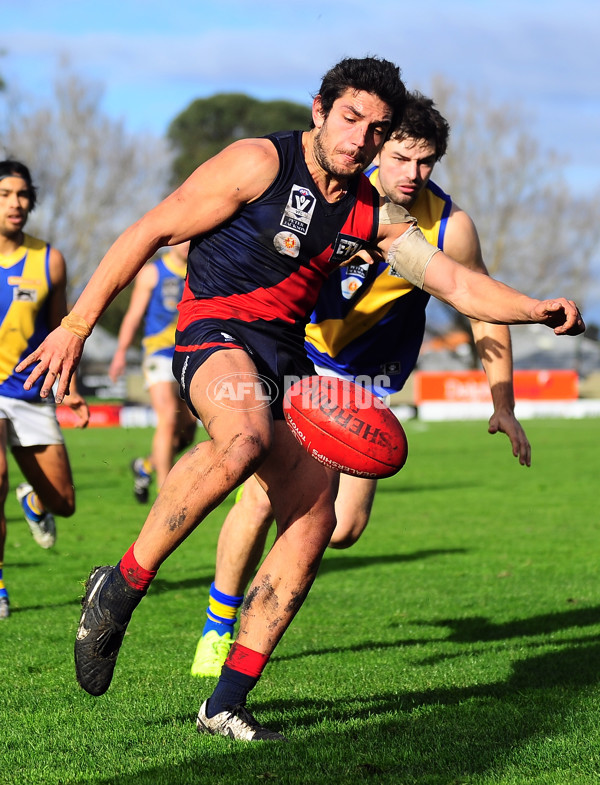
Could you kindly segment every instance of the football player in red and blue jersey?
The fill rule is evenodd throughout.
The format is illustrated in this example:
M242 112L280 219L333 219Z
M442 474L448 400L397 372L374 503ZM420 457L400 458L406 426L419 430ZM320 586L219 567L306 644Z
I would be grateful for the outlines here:
M325 283L306 329L306 350L318 373L357 381L382 398L401 390L415 366L423 340L428 293L396 274L384 260L370 265L359 258L333 272ZM446 154L449 126L430 98L411 92L400 125L393 130L378 157L378 162L365 172L382 196L406 208L415 218L426 239L465 266L487 274L476 229L470 217L431 178L434 165ZM215 578L210 589L207 616L191 668L192 676L217 677L234 638L234 626L246 586L260 559L273 515L269 498L255 479L250 477L225 520L219 537ZM490 386L494 408L489 425L489 432L505 432L521 465L530 465L531 448L523 428L515 417L510 334L508 326L471 320L475 343ZM333 548L348 548L356 542L367 527L378 481L341 474L335 507L337 524L329 544Z
M383 202L362 173L377 154L404 107L405 91L397 66L383 59L347 58L328 71L313 102L311 130L237 141L201 166L177 190L122 233L104 257L68 316L18 368L36 364L24 386L43 376L42 394L49 394L55 374L60 374L56 400L64 395L86 339L104 309L160 247L191 240L186 285L181 303L173 366L182 396L204 425L210 437L180 458L169 474L135 542L116 565L95 568L88 578L75 645L76 674L81 687L96 696L108 690L129 619L164 561L229 493L254 474L268 493L279 533L248 591L238 633L212 695L201 706L197 719L197 731L251 741L283 739L279 732L263 727L246 708L246 701L280 639L307 595L335 526L334 505L339 474L317 462L301 447L282 418L281 395L288 378L314 373L304 349L305 326L327 276L356 252L370 247L387 256L390 266L409 281L476 319L502 323L542 322L559 334L579 334L585 327L575 303L564 298L541 302L464 267L427 242L406 210Z

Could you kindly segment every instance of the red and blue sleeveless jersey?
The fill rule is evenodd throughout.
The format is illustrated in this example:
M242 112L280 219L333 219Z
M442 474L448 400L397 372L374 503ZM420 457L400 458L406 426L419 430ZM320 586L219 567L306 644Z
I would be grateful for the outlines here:
M268 322L274 328L303 337L305 325L317 299L319 291L330 273L359 250L375 242L378 225L378 193L363 174L350 179L346 194L336 203L326 202L310 174L304 158L301 130L268 134L278 153L280 166L276 178L263 194L213 231L193 239L190 247L187 279L179 309L178 330L182 332L187 326L200 319L237 320L244 323Z

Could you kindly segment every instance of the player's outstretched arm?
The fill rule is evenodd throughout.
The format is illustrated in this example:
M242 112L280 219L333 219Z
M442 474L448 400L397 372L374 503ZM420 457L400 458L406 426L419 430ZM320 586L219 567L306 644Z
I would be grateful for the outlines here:
M467 316L489 322L503 324L520 324L537 323L547 325L558 335L577 335L585 331L585 323L574 301L562 297L546 300L532 298L486 275L467 269L440 251L432 256L425 269L423 281L423 288L437 298L451 305Z
M397 210L391 211L388 222L384 224L381 219L382 207L377 242L379 248L386 256L386 260L395 272L415 285L454 307L468 317L498 324L516 324L539 323L552 328L556 334L576 335L585 331L585 324L575 303L565 298L557 298L543 301L532 298L480 272L473 271L460 264L429 243L418 228L414 219L404 219L396 214Z

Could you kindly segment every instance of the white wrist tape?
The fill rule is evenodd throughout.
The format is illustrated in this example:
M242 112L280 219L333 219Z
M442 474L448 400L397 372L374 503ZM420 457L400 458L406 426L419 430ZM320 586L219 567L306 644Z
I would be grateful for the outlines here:
M410 227L391 244L387 257L387 262L396 274L404 278L417 287L423 290L425 272L428 264L431 259L440 249L430 244L415 223Z

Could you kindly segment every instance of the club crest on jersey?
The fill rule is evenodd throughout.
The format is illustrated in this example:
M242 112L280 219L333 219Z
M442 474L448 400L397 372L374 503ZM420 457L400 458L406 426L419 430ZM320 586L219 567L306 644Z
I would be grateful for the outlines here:
M344 299L350 300L363 285L366 277L369 265L365 263L360 265L349 265L341 269L342 276L341 283L341 292Z
M280 224L284 227L298 233L305 235L307 234L316 204L316 199L310 190L301 186L293 185Z
M36 289L19 286L14 288L13 289L13 302L37 302L38 298L38 293Z
M290 232L279 232L273 239L274 246L278 253L294 258L298 257L300 250L300 240L296 235Z

